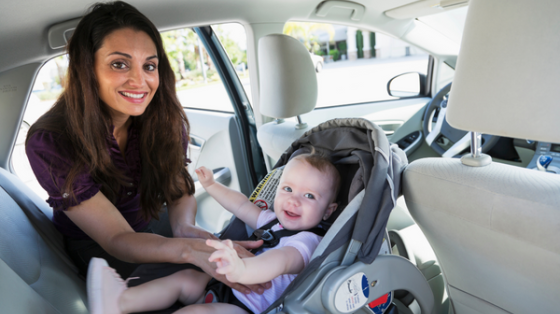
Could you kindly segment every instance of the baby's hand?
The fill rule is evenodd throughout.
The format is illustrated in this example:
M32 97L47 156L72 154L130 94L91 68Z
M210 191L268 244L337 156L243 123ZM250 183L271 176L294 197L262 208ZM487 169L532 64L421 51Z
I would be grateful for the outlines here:
M198 179L204 188L206 188L210 186L215 183L213 176L213 172L207 168L203 166L195 170L198 176Z
M217 262L217 267L216 271L217 273L225 275L227 279L231 282L235 283L239 281L242 277L243 273L245 273L245 266L244 262L240 259L237 253L233 247L233 242L229 240L220 241L207 239L206 244L216 249L216 250L209 258L209 262Z

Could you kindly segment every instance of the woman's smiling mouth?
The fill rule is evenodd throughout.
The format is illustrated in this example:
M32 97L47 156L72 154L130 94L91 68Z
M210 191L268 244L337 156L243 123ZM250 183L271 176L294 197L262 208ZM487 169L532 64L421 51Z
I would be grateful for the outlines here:
M147 94L148 93L137 93L123 92L119 92L119 94L123 95L123 96L135 99L140 99L144 98Z

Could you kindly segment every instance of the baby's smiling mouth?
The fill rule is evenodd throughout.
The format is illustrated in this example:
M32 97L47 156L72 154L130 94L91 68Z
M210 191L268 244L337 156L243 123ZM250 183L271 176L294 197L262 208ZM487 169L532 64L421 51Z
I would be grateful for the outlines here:
M122 92L118 92L122 95L126 97L137 99L145 98L144 97L148 94L146 93L136 93Z
M283 211L285 212L287 216L294 218L296 218L300 216L301 215L298 215L289 211Z

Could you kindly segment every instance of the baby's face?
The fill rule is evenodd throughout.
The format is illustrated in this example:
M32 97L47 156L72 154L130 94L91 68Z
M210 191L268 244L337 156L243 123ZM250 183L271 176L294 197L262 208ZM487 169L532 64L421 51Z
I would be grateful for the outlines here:
M328 218L336 208L336 203L331 203L333 196L332 179L328 174L324 173L313 167L303 160L294 159L287 164L283 172L276 194L274 204L274 210L278 219L284 228L291 230L306 230L317 226L322 219Z

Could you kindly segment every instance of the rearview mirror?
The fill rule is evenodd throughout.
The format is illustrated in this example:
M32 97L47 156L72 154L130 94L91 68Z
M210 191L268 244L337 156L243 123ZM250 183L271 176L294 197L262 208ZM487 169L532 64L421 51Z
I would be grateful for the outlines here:
M395 97L403 98L410 97L416 97L422 95L424 91L424 87L426 78L423 74L415 72L410 72L408 73L404 73L394 77L388 82L387 86L387 90L389 95Z

